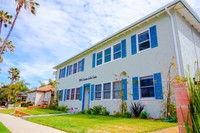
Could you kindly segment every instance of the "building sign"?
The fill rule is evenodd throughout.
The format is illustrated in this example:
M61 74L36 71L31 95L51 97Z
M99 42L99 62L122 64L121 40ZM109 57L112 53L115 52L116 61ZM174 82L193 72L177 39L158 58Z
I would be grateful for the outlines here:
M97 78L97 76L89 76L91 77L83 78L79 79L79 82L89 80Z

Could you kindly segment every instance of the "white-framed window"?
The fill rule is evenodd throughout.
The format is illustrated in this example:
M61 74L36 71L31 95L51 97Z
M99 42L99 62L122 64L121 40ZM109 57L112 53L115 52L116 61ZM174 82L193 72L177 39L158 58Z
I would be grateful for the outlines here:
M77 71L77 63L74 63L73 68L73 73L74 75Z
M70 100L70 89L67 89L67 100Z
M122 95L122 83L120 81L116 81L114 82L113 83L113 99L120 99Z
M71 100L74 100L75 96L75 88L71 89Z
M76 98L74 99L79 100L80 94L80 88L76 88Z
M103 86L103 99L110 99L111 97L111 83L104 83Z
M101 100L101 95L102 85L101 84L97 84L96 86L95 84L95 100Z
M97 66L102 64L103 51L102 53L102 51L98 53L97 54L97 64L96 62Z
M106 48L108 49L104 50L104 61L105 63L111 61L111 48Z
M79 61L78 64L78 72L81 72L82 70L82 61Z
M149 30L146 31L139 34L138 35L138 50L140 51L150 48L150 41Z
M69 75L73 74L72 73L72 65L70 65L69 68Z
M121 58L122 51L121 44L122 43L119 43L113 46L113 58L114 60L120 58Z
M141 77L140 80L140 88L141 98L145 98L154 97L154 88L153 75L151 75L149 76Z

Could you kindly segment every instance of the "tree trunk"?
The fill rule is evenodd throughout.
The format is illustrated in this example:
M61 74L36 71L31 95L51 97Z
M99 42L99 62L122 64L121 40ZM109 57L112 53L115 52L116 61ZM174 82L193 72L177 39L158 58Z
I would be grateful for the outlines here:
M2 24L3 20L1 18L0 20L0 36L1 34Z
M8 33L2 45L2 48L0 50L0 57L2 55L4 50L5 50L6 46L6 42L8 41L8 37L9 38L14 27L16 21L18 17L20 11L23 4L19 5L19 6L16 10L16 14L14 20Z

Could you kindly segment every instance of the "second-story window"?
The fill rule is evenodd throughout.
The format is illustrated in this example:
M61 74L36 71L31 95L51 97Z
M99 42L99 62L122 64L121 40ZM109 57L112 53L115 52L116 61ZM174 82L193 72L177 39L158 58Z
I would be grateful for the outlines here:
M140 51L150 48L150 42L149 35L149 31L148 30L138 35L138 43L139 51Z
M113 58L114 60L120 58L121 58L121 43L114 45L113 54L114 55Z
M105 50L104 53L104 61L105 63L111 61L111 48L109 48Z
M82 70L82 61L79 61L78 64L78 72L81 72Z
M69 75L73 74L72 73L72 65L70 65L69 68Z
M97 54L97 65L101 65L102 63L102 51L98 53Z
M76 62L73 66L73 73L74 75L77 71L77 64Z

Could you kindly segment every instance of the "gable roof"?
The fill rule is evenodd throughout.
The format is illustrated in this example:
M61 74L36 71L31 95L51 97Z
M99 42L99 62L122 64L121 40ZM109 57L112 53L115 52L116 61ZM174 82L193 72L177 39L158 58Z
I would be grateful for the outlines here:
M54 67L54 69L57 69L64 66L65 65L69 62L75 60L73 59L79 58L91 51L95 49L99 46L105 43L110 40L111 40L115 37L122 35L129 31L129 29L133 28L139 25L144 22L147 22L148 20L158 16L163 13L166 12L166 8L171 9L173 8L183 16L199 33L200 31L200 19L199 17L191 7L185 0L175 0L171 2L155 11L146 16L131 24L115 33L111 35L99 42L95 44L91 47L85 50L69 59L61 63Z
M27 93L38 92L43 92L54 91L55 89L53 86L49 85L42 87L37 89L28 91Z

